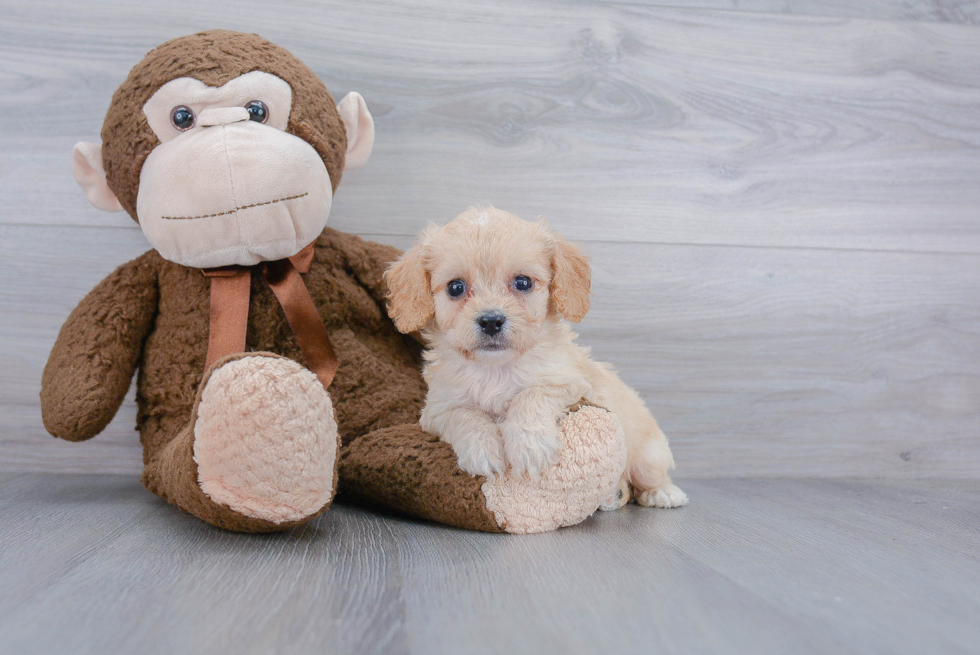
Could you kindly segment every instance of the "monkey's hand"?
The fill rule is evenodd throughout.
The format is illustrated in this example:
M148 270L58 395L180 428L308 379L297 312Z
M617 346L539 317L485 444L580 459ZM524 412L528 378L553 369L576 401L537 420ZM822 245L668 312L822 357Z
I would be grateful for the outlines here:
M65 322L54 345L43 374L40 397L43 421L48 432L57 437L71 441L79 441L91 438L103 430L115 414L128 389L140 355L143 341L149 332L156 314L158 301L157 271L154 263L160 256L151 251L119 268L107 277L83 299Z

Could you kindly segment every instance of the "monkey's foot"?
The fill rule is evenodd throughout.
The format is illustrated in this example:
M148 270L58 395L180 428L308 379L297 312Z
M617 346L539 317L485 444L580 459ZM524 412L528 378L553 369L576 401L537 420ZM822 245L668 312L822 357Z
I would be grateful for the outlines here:
M316 376L292 360L266 353L249 353L219 361L206 377L194 411L193 426L193 458L197 465L198 483L205 494L215 503L226 506L247 517L277 524L298 522L319 513L332 500L336 486L336 465L339 446L337 427L330 398Z

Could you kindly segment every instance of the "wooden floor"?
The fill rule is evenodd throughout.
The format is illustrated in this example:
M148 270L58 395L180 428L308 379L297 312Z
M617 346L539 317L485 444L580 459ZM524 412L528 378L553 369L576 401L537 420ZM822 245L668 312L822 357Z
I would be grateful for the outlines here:
M688 482L693 504L680 510L625 509L597 515L575 528L534 536L486 535L381 515L368 509L338 506L306 528L279 536L248 536L219 531L164 505L128 476L5 474L0 483L0 653L421 653L564 653L943 654L980 652L980 481L724 480Z

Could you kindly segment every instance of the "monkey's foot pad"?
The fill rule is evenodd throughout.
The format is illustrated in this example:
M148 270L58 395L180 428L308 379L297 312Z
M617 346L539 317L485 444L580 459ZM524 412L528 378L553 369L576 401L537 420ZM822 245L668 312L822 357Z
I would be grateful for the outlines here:
M561 422L559 461L546 469L536 478L526 475L514 476L509 473L488 478L481 488L487 500L487 508L492 512L501 528L510 533L537 533L577 524L596 511L619 481L626 467L626 440L618 418L610 412L600 407L585 405L573 409Z
M316 376L292 360L269 354L250 354L246 356L235 356L217 364L206 379L196 411L193 452L201 488L214 502L225 505L243 515L276 523L298 521L315 514L331 501L335 491L335 469L339 447L337 427L330 398Z

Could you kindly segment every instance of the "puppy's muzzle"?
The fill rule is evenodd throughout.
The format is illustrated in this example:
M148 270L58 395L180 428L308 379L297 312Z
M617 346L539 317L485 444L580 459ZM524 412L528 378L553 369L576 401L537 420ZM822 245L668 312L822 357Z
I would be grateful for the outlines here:
M500 311L483 312L477 317L476 322L479 329L482 333L490 337L494 336L501 332L506 322L506 316Z

